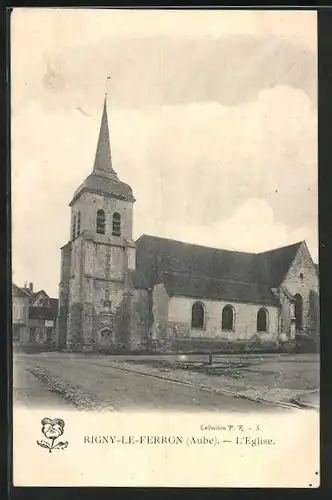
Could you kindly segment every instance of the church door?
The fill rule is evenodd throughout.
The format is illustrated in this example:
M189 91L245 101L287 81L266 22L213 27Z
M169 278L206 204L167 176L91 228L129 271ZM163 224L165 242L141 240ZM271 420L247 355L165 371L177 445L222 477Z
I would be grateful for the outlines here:
M111 329L109 328L104 328L100 333L100 342L103 344L107 344L111 345L113 342L113 333Z

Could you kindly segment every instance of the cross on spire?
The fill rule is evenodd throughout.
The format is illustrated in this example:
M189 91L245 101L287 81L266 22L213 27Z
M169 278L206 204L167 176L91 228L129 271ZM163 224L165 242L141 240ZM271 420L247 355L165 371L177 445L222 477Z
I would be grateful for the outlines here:
M108 76L106 77L105 86L105 99L107 98L108 90L108 83L111 78L112 77Z

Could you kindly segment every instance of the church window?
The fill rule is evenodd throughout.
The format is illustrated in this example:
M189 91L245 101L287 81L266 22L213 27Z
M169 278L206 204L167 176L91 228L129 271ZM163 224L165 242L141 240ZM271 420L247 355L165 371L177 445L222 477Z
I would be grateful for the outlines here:
M262 308L258 310L257 317L257 332L267 332L267 313L266 309Z
M77 237L80 233L81 229L81 214L79 210L78 214L77 223Z
M113 215L112 228L112 235L115 236L120 236L121 234L121 217L119 213L117 212L116 211Z
M74 240L76 235L76 215L74 215L73 218L72 234L72 240Z
M222 315L222 330L231 331L233 330L234 324L234 311L232 306L228 305L227 305L223 308Z
M303 305L303 300L301 295L297 293L294 297L294 311L295 319L296 331L297 331L301 330L302 326Z
M204 305L199 302L197 302L193 305L192 310L192 314L191 327L194 328L203 328L204 326Z
M97 229L97 233L100 234L105 234L105 214L104 210L98 210L97 213L96 223Z

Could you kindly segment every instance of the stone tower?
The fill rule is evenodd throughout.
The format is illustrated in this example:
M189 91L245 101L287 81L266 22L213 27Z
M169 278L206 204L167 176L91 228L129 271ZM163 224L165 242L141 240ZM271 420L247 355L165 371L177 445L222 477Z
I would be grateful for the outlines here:
M61 271L59 297L58 348L90 350L96 346L124 345L126 340L121 337L126 334L121 329L121 312L123 308L124 298L130 287L128 276L131 270L135 270L135 244L132 238L133 222L133 205L135 201L131 187L120 181L112 163L106 101L105 97L98 141L92 173L84 181L75 192L69 205L71 209L71 239L61 250Z

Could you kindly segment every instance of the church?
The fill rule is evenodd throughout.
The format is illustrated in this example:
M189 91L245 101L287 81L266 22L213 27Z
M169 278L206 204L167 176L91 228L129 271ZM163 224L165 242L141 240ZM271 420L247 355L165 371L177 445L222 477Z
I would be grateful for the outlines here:
M133 212L135 200L131 187L120 180L112 163L107 108L105 99L93 170L74 193L69 205L71 209L70 241L61 248L61 269L56 343L59 350L109 352L139 351L174 352L222 351L243 346L247 350L254 346L263 346L286 344L294 345L298 335L319 336L319 290L318 269L311 256L305 241L260 253L250 253L206 247L143 234L137 241L133 241Z

